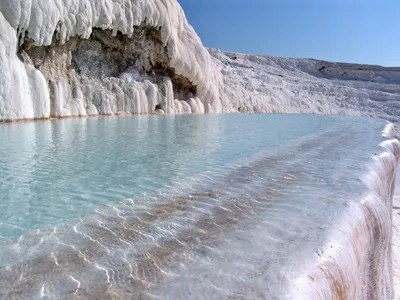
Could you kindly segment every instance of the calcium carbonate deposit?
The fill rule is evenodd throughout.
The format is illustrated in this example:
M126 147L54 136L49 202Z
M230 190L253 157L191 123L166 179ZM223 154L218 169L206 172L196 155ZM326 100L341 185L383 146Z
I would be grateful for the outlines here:
M0 298L63 299L332 299L364 300L369 299L400 299L394 288L399 288L399 221L397 203L392 217L393 198L400 147L393 124L400 123L400 68L396 68L243 54L205 48L176 0L1 0L0 5L0 122L105 115L152 114L166 115L110 118L86 118L40 122L0 124ZM294 115L217 115L204 113L290 113ZM311 116L304 114L348 115L344 117ZM392 224L396 238L392 246Z

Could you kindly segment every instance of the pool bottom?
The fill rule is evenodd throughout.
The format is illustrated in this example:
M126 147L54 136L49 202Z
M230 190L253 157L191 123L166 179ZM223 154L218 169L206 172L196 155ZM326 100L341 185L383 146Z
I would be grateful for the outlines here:
M157 298L168 299L217 299L221 298L238 299L282 299L292 297L299 300L303 292L314 291L301 282L301 273L314 263L314 256L326 257L327 250L320 248L337 228L337 221L349 211L349 199L361 202L360 190L365 186L353 172L361 169L359 161L350 156L360 155L354 149L358 142L351 133L334 128L317 134L324 139L311 136L271 154L261 153L252 159L238 162L185 180L147 196L129 199L120 204L97 209L76 223L57 226L53 229L39 230L26 234L14 242L7 242L0 248L0 296L5 297L64 299L105 299L126 298L149 299ZM293 286L302 286L301 292L294 290L291 296L286 293ZM328 285L314 284L318 293ZM337 147L343 142L350 147Z

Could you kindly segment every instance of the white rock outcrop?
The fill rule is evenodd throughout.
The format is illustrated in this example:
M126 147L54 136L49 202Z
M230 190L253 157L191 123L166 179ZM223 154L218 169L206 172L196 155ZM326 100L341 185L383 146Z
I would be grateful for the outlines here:
M188 111L187 105L183 110L180 104L175 108L174 94L182 101L195 97L199 99L208 112L221 112L218 92L221 81L220 73L216 72L210 56L192 27L188 24L184 14L176 0L120 0L116 1L108 0L3 0L0 5L0 120L26 119L120 113L153 113L158 105L168 113ZM106 72L110 66L118 66L118 73L112 72Z

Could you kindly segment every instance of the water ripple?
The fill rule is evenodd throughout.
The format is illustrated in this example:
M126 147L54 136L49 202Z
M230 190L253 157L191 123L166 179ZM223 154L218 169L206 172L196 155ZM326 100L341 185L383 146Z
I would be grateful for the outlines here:
M0 298L95 299L176 299L189 298L226 299L261 298L279 294L290 281L289 274L316 251L337 214L344 210L346 201L359 195L364 187L358 177L365 169L365 163L373 149L362 144L366 137L379 140L380 123L355 119L358 125L349 130L350 121L338 120L321 117L306 130L293 130L303 124L294 124L290 135L281 137L281 146L267 147L269 139L260 142L266 121L249 121L245 129L249 130L258 125L254 138L246 138L247 145L233 133L248 137L239 126L205 140L208 132L224 122L211 118L210 127L197 129L203 132L197 136L182 137L181 144L162 146L160 141L144 141L137 139L123 148L117 136L108 135L105 144L113 149L96 150L90 142L82 144L64 140L54 143L42 152L55 157L37 163L27 160L5 161L0 154L0 165L7 166L6 176L1 181L1 190L16 184L22 189L14 195L6 194L5 212L0 216L3 242L0 246ZM93 161L94 157L101 162L90 175L84 171L85 160ZM207 157L207 162L194 160L190 167L194 149L199 156ZM33 217L17 222L22 212L29 213L32 208ZM231 133L233 139L220 147L217 142L225 138ZM136 151L142 161L130 158L129 151ZM136 143L143 143L147 153L138 152ZM149 117L145 119L149 126L156 126L158 122ZM178 117L178 127L189 119ZM70 184L64 186L65 176L72 178ZM77 166L70 166L70 158L77 160ZM65 221L52 227L54 219ZM20 172L20 166L31 170L26 173ZM35 126L26 130L34 135ZM50 166L57 159L57 170ZM36 193L37 199L25 197ZM273 139L279 139L279 134L274 132ZM41 153L34 153L36 162ZM45 197L46 188L52 191ZM161 157L169 160L162 164ZM40 186L39 180L48 182ZM58 191L50 189L53 184ZM186 149L185 143L193 146Z

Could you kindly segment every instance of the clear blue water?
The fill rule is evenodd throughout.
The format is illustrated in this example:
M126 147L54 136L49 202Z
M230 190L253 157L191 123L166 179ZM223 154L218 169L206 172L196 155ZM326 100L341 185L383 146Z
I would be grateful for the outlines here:
M290 139L319 130L322 121L328 124L334 122L328 118L304 120L299 116L278 118L286 120L278 126L274 116L267 118L262 116L242 117L208 115L206 116L149 116L73 119L14 124L3 124L0 128L0 168L1 172L0 185L0 240L21 236L23 232L49 225L55 225L81 217L95 208L131 197L154 191L164 186L190 176L279 145Z
M350 200L356 199L366 192L361 180L374 153L380 152L379 144L384 122L365 118L296 115L183 115L179 116L140 116L75 119L0 125L0 266L0 297L10 297L16 293L24 298L73 299L95 298L112 299L117 295L125 299L161 297L165 299L197 298L216 299L231 297L237 299L278 295L292 270L314 254L325 233Z

